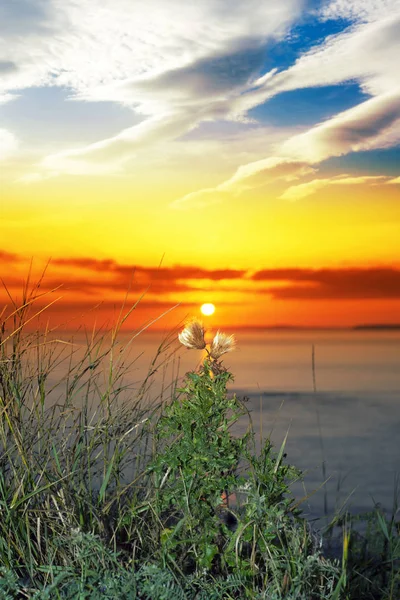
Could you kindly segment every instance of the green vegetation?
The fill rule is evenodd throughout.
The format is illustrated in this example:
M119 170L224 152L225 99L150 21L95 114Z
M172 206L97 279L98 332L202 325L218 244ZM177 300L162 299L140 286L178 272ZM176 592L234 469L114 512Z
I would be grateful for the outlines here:
M135 334L124 348L116 338L125 314L109 337L92 334L83 350L56 340L54 332L28 333L24 327L33 318L37 289L30 293L25 289L22 305L4 313L0 325L0 599L100 599L181 600L264 599L309 600L366 598L392 600L400 598L400 547L398 523L377 510L363 520L365 530L354 530L350 516L335 520L343 528L342 560L329 559L322 553L320 539L303 518L289 485L302 474L285 462L284 443L276 453L267 439L257 456L251 422L243 437L233 437L230 427L247 412L240 400L226 391L232 376L224 367L220 357L232 348L233 340L220 333L207 349L200 324L191 323L179 339L189 348L204 348L206 357L200 369L187 374L179 391L173 384L160 397L152 397L151 376L174 351L172 337L163 342L141 385L131 390L124 384L124 375L133 365L126 361Z

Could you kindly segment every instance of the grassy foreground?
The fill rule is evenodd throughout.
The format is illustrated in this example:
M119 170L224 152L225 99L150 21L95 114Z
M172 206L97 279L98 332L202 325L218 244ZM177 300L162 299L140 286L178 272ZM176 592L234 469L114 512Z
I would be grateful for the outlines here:
M143 383L131 390L124 384L124 375L132 366L125 360L133 339L123 348L116 337L124 316L110 336L93 334L78 354L75 346L57 340L51 332L26 333L25 326L34 313L35 291L0 319L0 599L110 599L173 600L268 599L275 600L400 599L400 551L399 528L395 513L390 519L377 509L363 519L364 528L353 529L354 517L342 516L343 539L341 559L330 559L323 555L320 535L312 531L290 489L290 483L302 475L285 461L284 444L276 452L267 440L257 455L250 418L247 433L240 438L231 435L230 426L247 413L242 401L226 392L233 375L224 368L221 357L233 348L233 339L219 333L207 347L201 323L191 322L179 337L187 348L205 349L206 357L200 370L187 373L179 391L172 386L166 397L152 397L151 377L174 350L171 338L162 343Z

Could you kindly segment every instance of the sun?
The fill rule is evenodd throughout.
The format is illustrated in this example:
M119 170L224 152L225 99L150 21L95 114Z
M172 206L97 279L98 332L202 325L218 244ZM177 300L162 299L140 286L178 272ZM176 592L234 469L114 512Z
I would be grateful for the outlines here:
M200 308L201 313L206 316L211 316L215 311L215 305L211 303L204 303Z

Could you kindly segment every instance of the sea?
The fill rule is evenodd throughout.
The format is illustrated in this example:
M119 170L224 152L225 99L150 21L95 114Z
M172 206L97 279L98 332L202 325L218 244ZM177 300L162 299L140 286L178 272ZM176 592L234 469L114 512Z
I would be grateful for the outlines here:
M304 478L293 485L293 494L299 499L304 513L312 519L327 518L346 510L356 514L371 511L377 504L390 513L400 498L400 330L369 329L351 330L306 330L278 329L274 330L240 331L236 332L237 350L225 355L224 365L234 374L234 380L229 386L229 392L244 400L250 414L258 448L269 437L278 452L285 440L286 461L303 471ZM202 352L183 348L174 337L168 350L162 350L158 361L153 366L153 360L166 335L160 332L121 334L118 344L121 350L128 345L129 357L123 352L126 369L124 380L131 390L139 387L149 369L154 370L153 381L147 392L147 402L159 396L167 402L186 373L201 364ZM249 421L244 418L233 429L234 434L244 433ZM77 334L73 343L85 345Z

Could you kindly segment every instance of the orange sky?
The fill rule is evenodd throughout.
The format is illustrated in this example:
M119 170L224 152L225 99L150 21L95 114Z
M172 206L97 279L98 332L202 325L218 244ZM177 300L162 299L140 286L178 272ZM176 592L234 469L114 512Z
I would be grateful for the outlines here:
M213 327L228 326L233 328L290 325L305 327L336 327L378 323L387 324L399 322L400 268L395 266L319 267L314 268L294 267L277 267L265 269L227 268L215 268L208 266L179 265L169 266L162 264L158 267L135 264L119 263L112 259L95 259L88 257L54 257L48 266L43 280L35 295L40 295L32 306L31 315L40 310L47 304L53 303L40 317L41 325L59 326L63 329L73 329L84 326L110 327L136 303L136 308L123 327L134 330L150 320L157 320L153 327L164 329L178 325L189 316L200 316L200 307L203 302L213 302L216 307L215 315L203 319ZM4 282L11 296L18 304L22 291L22 283L29 270L29 261L21 255L2 252L0 256ZM44 264L35 258L29 288L34 288ZM9 313L12 309L12 302L3 288L0 298Z
M245 3L216 0L196 4L173 0L151 0L145 5L122 0L77 2L31 1L28 10L23 3L11 3L5 16L4 38L0 42L0 270L12 299L19 296L31 262L33 283L50 259L41 289L50 293L36 303L38 311L45 300L58 300L41 318L68 328L112 324L129 289L127 307L144 295L125 327L136 327L169 311L156 325L162 328L176 325L189 315L198 314L201 303L214 302L217 311L209 320L213 326L252 327L282 325L331 327L400 322L400 150L399 7L397 1L329 0L320 4L302 0L249 0ZM5 289L0 289L0 310L12 311L12 302Z

